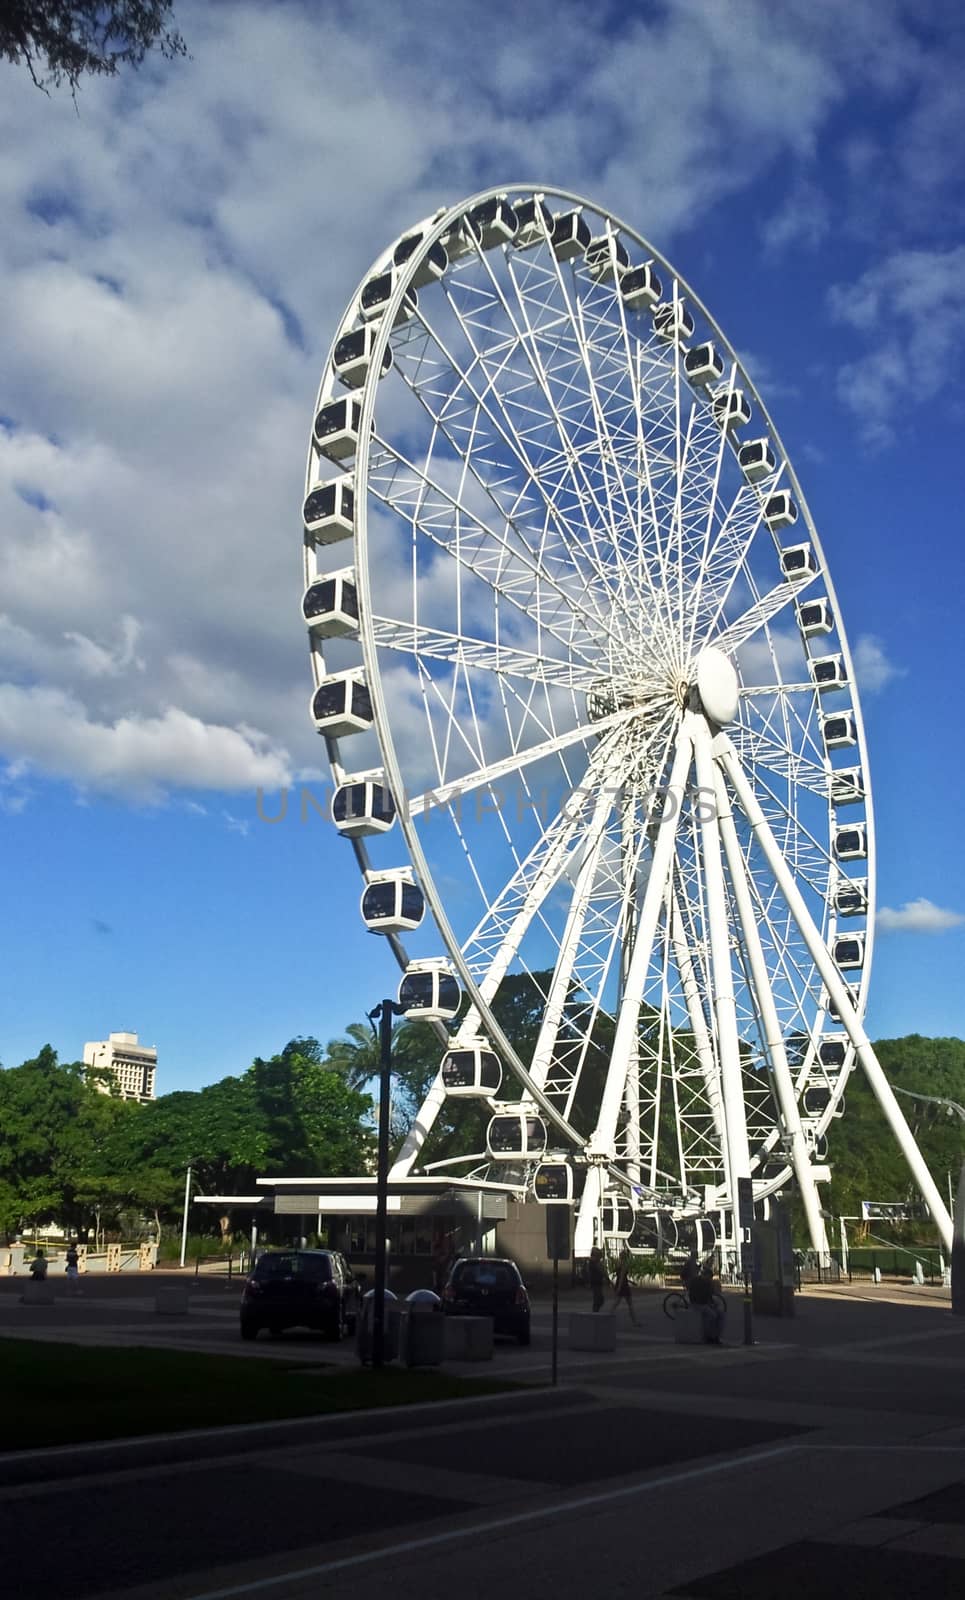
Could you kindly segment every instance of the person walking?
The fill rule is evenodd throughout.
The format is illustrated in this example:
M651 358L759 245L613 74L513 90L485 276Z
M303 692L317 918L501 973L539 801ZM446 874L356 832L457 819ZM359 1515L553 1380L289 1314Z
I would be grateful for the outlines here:
M72 1241L68 1246L66 1253L66 1271L68 1292L72 1296L81 1293L79 1281L79 1256L76 1244Z
M599 1247L592 1247L590 1254L588 1268L588 1280L592 1295L592 1312L599 1312L603 1307L605 1300L605 1289L607 1278L602 1252Z
M624 1246L619 1258L614 1286L615 1290L613 1308L614 1315L621 1302L625 1303L632 1323L637 1326L637 1321L632 1301L632 1287L629 1271L632 1261L632 1257L628 1247Z
M39 1246L29 1268L32 1279L36 1282L42 1282L46 1280L48 1268L48 1263L43 1248Z

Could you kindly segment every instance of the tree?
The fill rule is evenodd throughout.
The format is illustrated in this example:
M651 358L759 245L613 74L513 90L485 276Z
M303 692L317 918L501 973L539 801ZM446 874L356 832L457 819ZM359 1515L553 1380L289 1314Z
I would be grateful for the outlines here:
M45 91L49 83L58 88L65 80L75 94L83 75L115 75L122 66L140 67L147 53L156 48L168 60L188 53L181 33L169 26L173 0L39 0L0 0L0 56L15 64L25 64L34 83Z

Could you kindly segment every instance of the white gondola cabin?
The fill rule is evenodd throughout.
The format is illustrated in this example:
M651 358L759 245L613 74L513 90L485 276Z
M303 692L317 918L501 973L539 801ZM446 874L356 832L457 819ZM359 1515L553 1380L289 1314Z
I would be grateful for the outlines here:
M715 420L719 426L729 429L745 426L750 420L751 414L750 405L743 390L726 384L719 387L711 393L711 410Z
M857 745L857 730L854 712L833 712L821 717L821 725L825 748L830 751Z
M801 1108L805 1117L820 1118L827 1110L832 1100L832 1089L827 1083L811 1083L805 1087L802 1097Z
M691 339L695 326L693 317L682 298L657 305L654 309L654 328L657 335L669 344Z
M846 879L839 882L834 893L834 905L836 913L839 917L866 916L868 909L868 888L866 879Z
M866 823L837 826L833 838L833 854L838 861L845 860L863 859L867 857L867 832Z
M497 197L481 203L470 210L464 221L464 230L484 250L511 243L517 231L518 223L516 211L505 197Z
M685 372L689 381L696 386L704 387L719 381L723 375L724 365L723 360L713 343L709 341L697 345L687 352L684 361Z
M570 1162L552 1159L540 1162L535 1171L533 1177L533 1196L539 1204L571 1203L575 1196L574 1170Z
M811 675L815 686L821 694L846 687L848 683L847 670L842 654L835 654L830 656L818 657L811 660L809 664Z
M368 873L366 885L361 897L360 908L362 919L368 931L379 934L396 934L413 931L421 925L425 912L425 901L421 889L414 883L410 869L396 869L387 871Z
M635 1221L635 1211L632 1203L625 1195L610 1192L603 1195L601 1211L601 1230L604 1237L628 1240L633 1232Z
M353 568L347 568L315 578L305 591L302 602L302 615L310 631L318 637L340 637L357 633L359 625L358 597Z
M363 386L369 371L373 349L379 331L375 324L369 323L344 335L336 344L333 353L333 367L338 378L349 387L356 388ZM384 377L392 365L392 350L386 345L380 365L380 377Z
M430 285L443 277L449 263L447 252L442 242L438 241L426 251L415 270L411 280L411 287L418 289ZM401 239L395 249L393 257L394 265L399 268L405 265L420 248L424 234L417 231Z
M857 1010L859 995L859 988L855 985L844 985L845 996L853 1009ZM837 1006L833 998L828 994L827 999L827 1014L834 1021L841 1022L841 1017Z
M336 788L332 803L332 819L339 833L351 838L369 837L389 831L395 823L396 809L390 790L382 779L368 775L356 777L348 777Z
M585 262L590 276L597 282L613 282L622 276L629 266L629 253L620 239L614 234L605 234L591 239L585 250Z
M859 766L833 771L830 780L830 796L832 804L839 806L863 801L866 793L862 770Z
M398 993L398 1004L409 1020L451 1020L457 1015L461 1001L461 992L458 982L444 958L431 958L410 963L401 981Z
M837 966L842 970L851 969L857 969L863 967L865 947L865 935L861 933L838 936L833 943L833 957Z
M447 1097L462 1098L493 1099L500 1089L503 1075L500 1059L484 1040L471 1040L452 1047L444 1057L440 1068Z
M357 454L361 421L361 400L351 397L341 397L330 401L321 407L315 418L313 431L315 444L322 455L329 459L337 461L353 458Z
M850 1042L845 1034L821 1038L818 1049L818 1058L821 1066L832 1071L845 1066L850 1046Z
M783 576L786 580L795 582L810 578L818 572L817 560L809 542L789 547L780 552L780 564Z
M551 234L553 223L553 215L543 200L534 198L513 202L517 220L517 230L513 242L516 249L530 248L541 243Z
M396 274L392 269L374 276L364 285L361 292L359 308L362 318L367 321L375 321L383 316L396 284ZM417 309L418 297L414 288L408 288L394 319L393 327L398 327L411 318Z
M366 731L372 726L374 720L369 692L362 671L358 668L327 676L320 682L312 698L311 708L317 731L329 737L339 738Z
M798 604L796 608L798 624L803 635L807 638L829 634L834 626L830 603L826 596L814 599L809 599Z
M487 1131L487 1150L491 1159L498 1161L522 1161L538 1158L544 1154L547 1146L547 1130L543 1119L530 1107L511 1108L505 1107L490 1119Z
M354 537L354 479L351 474L316 486L308 494L303 506L303 520L306 542L323 546Z
M738 450L738 465L748 482L755 483L774 473L777 465L769 440L765 437L745 442Z
M782 489L770 495L765 499L763 509L763 519L770 532L777 532L794 525L798 518L798 508L790 492Z
M659 303L664 287L651 261L643 264L629 268L620 280L619 289L621 297L628 308L635 311L651 309Z
M579 211L573 210L554 216L550 242L553 253L560 262L570 260L584 253L590 241L590 231L587 223Z

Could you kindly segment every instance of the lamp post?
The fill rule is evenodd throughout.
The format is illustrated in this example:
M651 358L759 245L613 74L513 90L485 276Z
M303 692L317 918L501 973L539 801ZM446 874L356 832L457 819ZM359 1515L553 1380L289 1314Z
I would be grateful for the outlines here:
M387 1274L387 1243L388 1159L389 1147L393 1017L403 1014L403 1008L392 999L385 999L369 1013L371 1020L379 1022L380 1061L376 1201L376 1242L374 1295L372 1329L372 1366L377 1369L384 1365L385 1339L385 1297Z
M180 1268L185 1267L188 1228L188 1219L190 1199L190 1192L192 1173L192 1163L187 1164L185 1188L181 1243L180 1258Z
M953 1213L953 1224L951 1266L952 1315L965 1316L965 1157L963 1155ZM910 1098L944 1107L947 1116L957 1115L965 1124L965 1108L959 1103L948 1098L922 1094L904 1089L897 1089L896 1092Z

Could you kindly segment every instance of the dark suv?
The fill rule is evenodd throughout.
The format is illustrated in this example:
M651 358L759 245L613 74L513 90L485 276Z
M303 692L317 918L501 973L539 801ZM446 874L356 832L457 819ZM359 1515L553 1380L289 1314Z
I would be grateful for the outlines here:
M512 1260L500 1258L474 1257L458 1260L453 1267L443 1293L443 1311L452 1315L487 1315L493 1317L494 1333L514 1336L523 1345L530 1344L530 1304L528 1294L517 1267Z
M288 1328L302 1326L322 1331L328 1338L337 1339L354 1330L358 1304L358 1291L355 1279L345 1259L339 1252L326 1250L291 1250L282 1252L267 1252L258 1258L244 1288L240 1311L240 1332L243 1339L255 1339L261 1328L267 1327L274 1337Z

